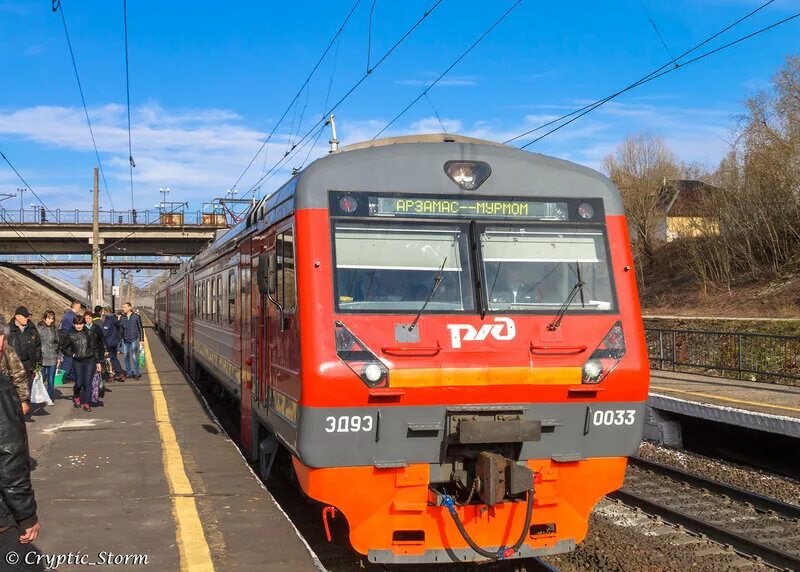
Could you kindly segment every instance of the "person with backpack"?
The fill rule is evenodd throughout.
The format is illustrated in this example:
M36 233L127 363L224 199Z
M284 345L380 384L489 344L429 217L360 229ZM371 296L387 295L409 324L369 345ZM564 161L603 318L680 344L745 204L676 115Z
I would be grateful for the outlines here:
M13 348L22 363L28 377L28 386L29 392L37 369L42 364L42 353L41 340L37 329L34 324L30 323L30 314L25 306L18 306L15 311L15 317L9 328L8 344ZM31 421L30 412L25 417L26 421Z
M91 412L92 400L92 378L95 372L101 372L101 362L103 358L103 354L95 336L90 333L86 327L86 322L83 316L75 316L73 328L64 335L61 340L61 352L72 357L76 380L76 384L79 395L73 397L73 404L76 408L81 407L87 412ZM91 312L88 317L91 321Z
M59 335L55 325L55 313L51 310L47 310L43 316L37 327L41 342L42 359L41 364L41 373L47 389L48 395L52 401L54 397L54 385L56 369L58 364L59 356L58 348L59 344Z
M123 314L120 320L122 327L122 331L123 349L125 368L128 378L141 379L141 373L139 363L139 354L144 345L144 337L143 328L140 316L134 312L130 302L127 302L122 305ZM131 367L130 360L133 357L133 367Z
M126 377L118 358L118 347L121 338L118 318L110 307L106 307L102 309L102 321L101 326L103 334L103 341L105 346L105 350L111 362L114 374L114 379L120 382L124 382Z

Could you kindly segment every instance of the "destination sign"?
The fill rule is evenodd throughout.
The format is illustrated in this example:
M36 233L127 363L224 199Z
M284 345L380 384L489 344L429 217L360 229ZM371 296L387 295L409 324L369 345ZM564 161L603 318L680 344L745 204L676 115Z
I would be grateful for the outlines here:
M568 207L566 202L544 202L490 199L461 199L394 197L370 197L370 215L377 216L447 217L470 218L496 218L538 220L568 220Z

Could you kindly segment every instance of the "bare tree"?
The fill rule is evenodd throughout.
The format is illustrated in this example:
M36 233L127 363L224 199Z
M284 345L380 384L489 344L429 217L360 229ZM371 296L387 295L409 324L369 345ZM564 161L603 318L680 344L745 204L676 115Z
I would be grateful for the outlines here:
M627 216L632 232L634 254L639 259L651 264L655 259L655 251L665 233L665 207L662 189L666 180L679 178L683 170L672 153L660 138L650 135L638 135L629 137L619 145L614 154L606 156L603 162L606 173L619 189L626 209Z

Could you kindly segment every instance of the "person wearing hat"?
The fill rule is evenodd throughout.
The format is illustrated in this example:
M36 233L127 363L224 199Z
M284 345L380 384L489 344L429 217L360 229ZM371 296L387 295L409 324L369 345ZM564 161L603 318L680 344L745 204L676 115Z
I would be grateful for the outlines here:
M28 376L28 387L29 391L37 368L42 362L42 347L40 335L35 325L29 322L30 314L25 306L19 306L15 311L15 317L10 326L8 344L15 350ZM26 420L30 420L29 413Z
M19 358L14 350L7 342L9 329L5 317L0 315L0 375L7 375L15 388L19 398L23 415L27 415L30 409L28 379L24 368Z

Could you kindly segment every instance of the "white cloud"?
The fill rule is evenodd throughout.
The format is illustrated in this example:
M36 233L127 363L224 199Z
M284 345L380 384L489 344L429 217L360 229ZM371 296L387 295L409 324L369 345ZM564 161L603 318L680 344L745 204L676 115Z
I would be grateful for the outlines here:
M226 110L187 110L167 111L155 104L134 109L132 120L133 155L135 160L134 181L142 205L150 205L158 200L157 187L168 185L175 191L174 198L198 203L223 194L235 181L263 141L265 133L245 125L237 114ZM82 109L56 106L38 106L0 113L0 135L42 145L47 150L65 150L87 153L88 163L93 163L93 147ZM121 193L120 206L129 204L128 178L129 174L127 120L124 107L115 103L89 110L95 136L108 182L113 194ZM239 185L242 192L258 179L266 165L267 170L280 160L289 146L289 134L277 133L266 147L266 164L263 150ZM276 184L286 179L295 162L289 161L274 178ZM304 151L297 160L306 156Z

